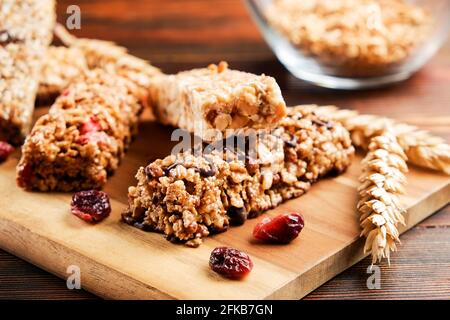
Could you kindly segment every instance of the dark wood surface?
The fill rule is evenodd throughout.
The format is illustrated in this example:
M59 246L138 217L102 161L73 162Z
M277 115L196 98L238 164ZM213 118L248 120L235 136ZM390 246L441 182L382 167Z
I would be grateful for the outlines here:
M450 139L450 40L425 67L408 81L388 88L355 92L333 91L314 87L292 77L277 60L265 43L250 18L242 2L238 0L96 0L60 0L58 6L59 21L65 22L67 5L78 4L82 13L82 28L76 34L82 36L113 40L129 48L132 53L149 60L168 73L225 60L234 68L256 73L264 73L274 76L279 83L289 105L304 103L335 104L356 109L363 112L387 115L414 124ZM369 299L414 298L450 298L450 205L443 209L402 236L402 244L393 256L390 267L385 264L381 266L381 289L371 290L366 288L368 258L328 282L305 298L308 299L363 298ZM92 299L96 297L82 290L67 290L65 282L26 262L0 250L0 298L51 299Z

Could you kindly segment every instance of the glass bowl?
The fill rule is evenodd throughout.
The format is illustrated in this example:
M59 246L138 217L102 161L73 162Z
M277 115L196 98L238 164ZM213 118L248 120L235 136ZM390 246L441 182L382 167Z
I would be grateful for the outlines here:
M413 1L403 0L246 0L247 6L267 42L283 65L296 77L319 86L336 89L361 89L381 86L405 80L422 67L436 52L446 40L450 29L450 0L417 0Z

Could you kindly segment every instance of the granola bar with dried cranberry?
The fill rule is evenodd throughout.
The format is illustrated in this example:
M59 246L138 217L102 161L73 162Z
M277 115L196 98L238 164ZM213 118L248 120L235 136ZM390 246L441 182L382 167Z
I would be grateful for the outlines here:
M137 130L138 118L147 95L133 82L118 75L112 74L98 69L87 73L63 91L51 107L48 114L41 117L37 122L26 140L22 150L22 156L17 168L17 182L20 187L31 190L49 191L54 190L64 191L94 189L100 188L106 181L108 175L114 171Z
M286 200L298 197L305 193L313 182L326 175L343 172L350 164L354 151L348 131L340 125L300 107L288 108L288 114L273 131L258 133L253 145L249 145L241 151L227 148L197 155L196 151L188 151L157 160L145 167L141 167L136 174L137 185L130 187L128 192L129 206L122 216L125 222L141 229L162 232L170 239L182 241L191 246L198 246L209 233L225 231L231 223L241 224L248 217L254 217L264 211L275 207Z
M47 0L33 1L27 0L1 0L0 5L0 139L5 139L16 145L22 143L31 126L32 116L39 80L42 62L52 38L52 32L55 21L55 0Z
M181 128L194 133L206 141L212 141L222 137L226 137L233 129L274 127L286 114L286 106L279 87L274 78L264 75L258 75L229 69L226 62L222 62L217 65L211 65L206 68L197 69L181 72L175 75L160 75L153 80L150 92L151 103L154 108L154 112L157 118L161 123Z

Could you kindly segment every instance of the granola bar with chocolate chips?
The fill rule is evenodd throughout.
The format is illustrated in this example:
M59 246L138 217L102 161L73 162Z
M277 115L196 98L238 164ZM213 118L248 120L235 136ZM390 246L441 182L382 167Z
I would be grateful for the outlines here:
M264 128L276 125L286 114L286 106L279 87L274 78L263 75L257 75L228 69L227 63L222 62L217 65L211 65L205 68L181 72L175 75L162 75L155 78L150 92L151 102L154 108L154 113L160 122L187 130L196 134L206 141L216 140L218 136L227 137L227 129L256 128Z
M123 77L100 70L96 70L88 72L64 90L52 106L48 114L41 117L37 122L26 140L22 150L22 156L17 168L17 182L20 187L30 190L48 191L52 190L65 191L100 188L106 181L108 175L114 171L137 130L138 117L143 107L142 100L147 97L135 83Z
M55 21L55 0L42 0L38 1L24 0L1 0L0 5L0 139L6 139L14 144L21 144L30 128L42 63L46 50L52 39L52 31Z
M354 151L348 131L338 124L301 108L288 108L288 114L272 132L259 131L253 145L249 145L241 151L227 148L197 155L196 151L188 151L157 160L145 167L139 169L136 176L138 184L129 188L129 206L122 216L125 222L144 230L163 232L168 239L182 241L191 246L198 246L209 233L225 231L230 224L242 224L247 218L256 216L263 211L273 208L286 200L298 197L305 193L313 182L326 175L343 172L350 164Z

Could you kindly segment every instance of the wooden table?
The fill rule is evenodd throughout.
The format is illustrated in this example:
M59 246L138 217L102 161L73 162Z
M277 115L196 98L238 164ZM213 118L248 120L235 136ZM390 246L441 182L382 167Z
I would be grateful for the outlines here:
M234 68L256 73L264 73L274 76L278 81L289 105L304 103L335 104L356 109L363 112L387 115L419 126L450 139L450 40L423 69L408 81L389 88L356 92L339 92L314 87L294 78L284 69L264 42L249 16L242 2L238 0L136 0L132 1L118 0L81 0L75 1L61 0L58 5L59 21L64 22L67 16L66 11L68 6L75 3L80 6L82 14L82 29L75 34L82 36L113 40L129 48L132 53L148 59L168 73L225 60ZM383 298L450 298L450 205L446 207L402 236L400 250L394 254L391 266L381 265L381 290L368 290L366 286L368 258L333 279L309 295L305 299L356 298L378 299ZM0 298L62 299L92 299L96 297L82 290L67 290L65 282L5 252L0 250Z

